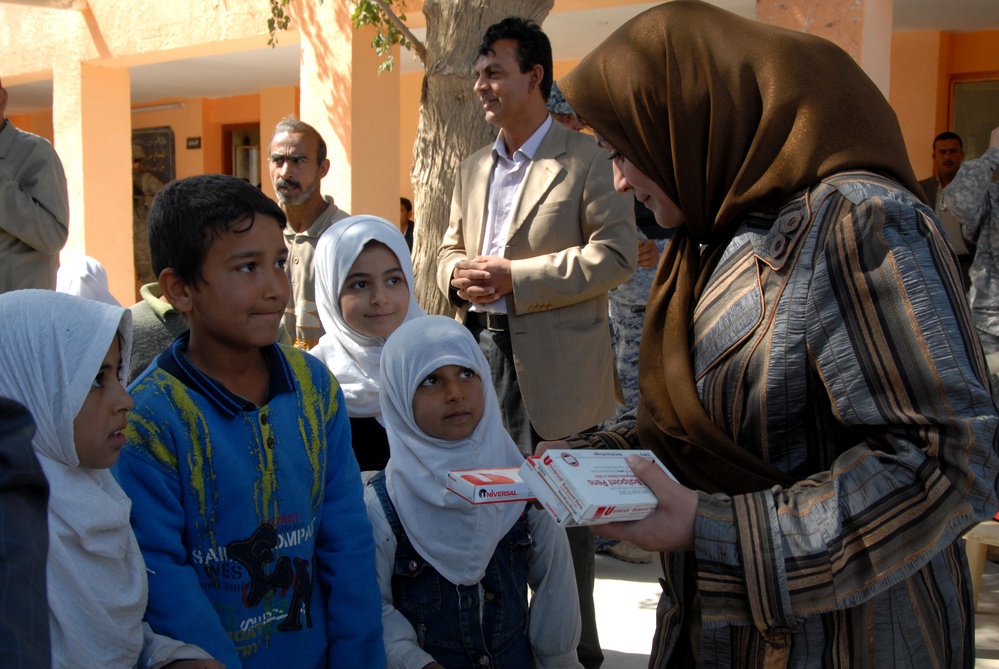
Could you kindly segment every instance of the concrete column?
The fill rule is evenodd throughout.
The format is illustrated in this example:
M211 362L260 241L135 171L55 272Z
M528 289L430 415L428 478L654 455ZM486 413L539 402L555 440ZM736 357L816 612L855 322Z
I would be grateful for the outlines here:
M340 207L354 214L364 213L380 215L393 222L398 219L399 175L399 76L397 72L379 74L377 70L378 59L370 46L371 32L354 30L350 20L350 9L346 3L300 3L296 9L301 38L301 71L300 118L316 127L325 139L331 164L329 173L323 183L323 192L334 197Z
M756 0L756 19L763 22L823 37L839 45L852 56L887 97L889 92L893 7L893 0Z
M89 255L97 259L106 269L112 294L123 304L129 305L135 302L135 290L132 238L132 218L130 84L128 69L103 67L72 61L54 69L53 88L53 122L55 143L66 172L70 201L69 239L63 254Z
M295 86L260 88L260 101L261 187L264 193L276 201L276 196L269 176L268 155L267 146L274 128L279 121L290 114L297 114L297 91Z
M395 65L392 71L377 72L383 56L378 56L370 44L374 31L367 29L355 32L353 43L353 100L352 104L353 146L352 164L354 175L352 186L353 213L373 213L397 224L399 216L399 198L402 192L400 177L400 126L401 86L399 49L394 47ZM407 178L406 190L412 190Z
M932 148L933 138L939 133L949 128L949 116L950 84L947 62L950 38L948 34L937 31L920 31L895 34L892 47L893 75L889 101L898 114L900 125L916 178L927 178L933 175Z

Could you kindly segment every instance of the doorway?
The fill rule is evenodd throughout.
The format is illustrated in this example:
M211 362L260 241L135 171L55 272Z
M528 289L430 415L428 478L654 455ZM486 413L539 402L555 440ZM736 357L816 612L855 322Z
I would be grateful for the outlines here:
M260 129L259 124L253 123L244 124L222 125L223 139L223 167L224 173L235 176L244 180L259 188L261 184L261 162Z

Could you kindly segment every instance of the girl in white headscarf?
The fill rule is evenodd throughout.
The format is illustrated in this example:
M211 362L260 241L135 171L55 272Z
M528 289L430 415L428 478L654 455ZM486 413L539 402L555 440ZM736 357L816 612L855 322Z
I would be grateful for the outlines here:
M314 259L317 307L325 334L310 352L325 362L343 389L350 419L354 452L362 471L382 470L389 457L389 449L380 418L378 378L382 348L387 337L402 323L424 315L413 294L414 274L408 247L402 233L390 221L374 216L363 215L349 217L336 223L320 237Z
M102 302L116 306L120 304L110 291L106 271L99 261L89 256L62 259L57 274L56 291Z
M401 325L383 347L381 369L381 407L392 455L383 473L375 475L364 490L377 548L377 573L383 601L383 621L388 667L468 667L470 658L482 665L573 669L580 667L575 652L580 630L578 602L566 535L544 511L518 502L474 505L445 489L449 470L519 466L524 459L503 426L487 362L467 328L444 316L431 316ZM528 605L527 586L534 592Z
M109 471L125 441L122 433L132 401L123 386L131 337L131 316L125 308L46 290L20 290L0 295L0 396L11 397L28 408L37 426L32 445L49 482L47 586L53 667L97 667L117 669L172 667L222 669L202 650L155 634L143 621L147 590L145 566L129 522L130 502Z

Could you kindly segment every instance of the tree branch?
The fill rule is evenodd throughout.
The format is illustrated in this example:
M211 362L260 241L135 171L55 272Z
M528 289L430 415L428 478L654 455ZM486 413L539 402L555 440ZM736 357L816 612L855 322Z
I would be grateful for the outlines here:
M422 63L426 64L426 49L424 45L409 29L399 18L394 12L388 3L383 0L371 0L378 5L389 20L405 37L411 43L416 54Z

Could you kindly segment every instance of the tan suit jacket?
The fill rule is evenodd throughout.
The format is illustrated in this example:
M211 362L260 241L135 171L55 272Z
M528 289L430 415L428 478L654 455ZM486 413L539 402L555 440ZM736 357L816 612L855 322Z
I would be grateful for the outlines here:
M543 139L527 173L511 224L504 257L510 260L514 292L507 297L512 346L520 388L531 423L542 439L558 439L595 425L613 415L615 404L615 378L608 319L607 291L623 283L634 273L637 259L637 238L632 195L615 193L609 154L595 145L593 138L567 129L556 121ZM481 254L488 190L493 165L492 146L487 146L461 163L456 180L449 226L438 252L437 285L459 309L458 319L464 321L466 303L459 298L450 283L456 262Z

